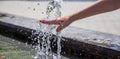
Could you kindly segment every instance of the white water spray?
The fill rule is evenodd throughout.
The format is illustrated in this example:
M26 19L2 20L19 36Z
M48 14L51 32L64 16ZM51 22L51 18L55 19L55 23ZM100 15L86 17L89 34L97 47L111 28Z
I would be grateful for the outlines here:
M33 39L31 40L36 41L33 43L38 43L36 46L35 44L36 54L34 58L35 59L61 59L61 53L60 55L61 51L61 46L60 41L61 43L61 38L60 33L54 33L57 37L56 36L57 44L57 54L53 53L52 50L51 45L50 47L51 44L50 39L52 38L53 30L58 26L54 25L50 25L42 24L44 25L39 24L40 26L41 27L37 29L36 32L33 33L33 35L37 35L36 34L38 35ZM61 4L62 0L51 0L48 4L47 8L46 9L46 20L53 20L57 18L61 17ZM40 40L38 39L43 38ZM43 32L40 32L41 31Z

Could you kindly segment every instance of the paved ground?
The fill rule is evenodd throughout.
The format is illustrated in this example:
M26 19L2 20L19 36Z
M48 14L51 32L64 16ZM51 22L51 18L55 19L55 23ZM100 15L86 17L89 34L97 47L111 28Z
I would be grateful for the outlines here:
M86 18L82 20L77 21L70 25L70 26L79 27L81 28L93 30L102 32L109 33L113 34L120 35L120 25L119 27L120 23L120 16L119 18L120 13L120 9L112 12L110 12L94 16L87 18ZM45 12L45 11L47 4L47 2L43 1L38 2L37 0L37 2L29 1L21 1L23 2L17 1L0 1L0 12L3 12L13 14L22 16L32 18L38 19L38 20L46 17L45 16L43 13ZM94 3L95 2L90 1L92 2L88 1L90 2L85 1L87 2L83 1L85 2L78 1L80 2L76 1L73 1L75 2L64 2L62 6L63 7L62 16L68 15L87 7L88 6ZM39 4L39 5L36 4L40 3ZM35 9L35 11L32 10Z

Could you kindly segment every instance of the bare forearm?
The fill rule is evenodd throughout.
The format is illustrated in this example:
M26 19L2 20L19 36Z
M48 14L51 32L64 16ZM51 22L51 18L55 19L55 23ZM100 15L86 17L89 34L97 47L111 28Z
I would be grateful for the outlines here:
M120 0L115 0L117 1L113 0L101 0L103 1L99 1L87 8L83 10L78 12L71 15L70 16L72 21L73 19L73 21L84 18L98 14L111 11L115 10L119 8L120 8L120 2L119 4Z

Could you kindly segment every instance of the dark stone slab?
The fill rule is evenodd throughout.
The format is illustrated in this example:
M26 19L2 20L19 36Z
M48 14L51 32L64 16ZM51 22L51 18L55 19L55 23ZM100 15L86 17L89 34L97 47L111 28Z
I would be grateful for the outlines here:
M120 36L104 33L99 32L85 29L70 27L66 28L66 29L62 31L61 36L62 34L63 40L61 42L62 46L62 50L61 54L65 55L66 56L70 57L70 55L73 55L80 58L87 59L120 59L120 47L119 42ZM12 15L10 14L0 13L0 34L11 37L11 38L15 38L15 39L25 43L26 42L30 42L27 44L31 44L34 45L38 43L32 43L32 40L31 39L35 37L36 35L37 37L37 34L31 37L32 33L32 32L36 31L37 27L37 20L23 17ZM56 51L56 47L58 46L55 46L56 42L57 41L53 42L54 39L55 41L54 37L56 37L56 35L52 35L51 42L53 43L55 43L50 45L53 45L54 45L54 49L53 47L52 49L55 53ZM119 41L116 41L117 40Z

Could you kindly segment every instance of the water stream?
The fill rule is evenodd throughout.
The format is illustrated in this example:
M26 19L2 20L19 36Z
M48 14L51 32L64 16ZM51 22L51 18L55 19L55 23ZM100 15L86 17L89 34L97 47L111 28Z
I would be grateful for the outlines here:
M39 34L34 38L32 39L34 42L35 43L39 43L34 46L36 51L36 55L35 55L34 59L61 59L61 53L60 55L61 51L61 43L60 45L61 40L60 31L59 33L55 31L55 30L57 26L55 25L51 25L41 24L43 25L39 24L38 23L39 27L36 31L37 32L33 32L33 35ZM50 0L46 9L46 18L44 19L48 20L51 20L61 17L61 4L62 0ZM52 37L52 34L54 34L58 37L55 37L55 39L57 42L57 54L53 53L52 51L52 47L50 46L52 42L50 41ZM40 40L38 39L43 38ZM43 33L40 32L41 30L42 32Z

